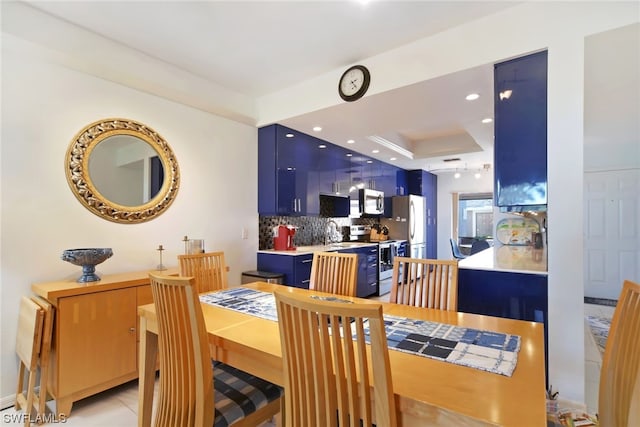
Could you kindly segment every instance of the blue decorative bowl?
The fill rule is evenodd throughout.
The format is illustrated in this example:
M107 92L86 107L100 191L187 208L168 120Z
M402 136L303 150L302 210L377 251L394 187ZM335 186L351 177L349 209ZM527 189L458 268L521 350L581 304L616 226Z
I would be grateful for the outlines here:
M100 277L95 272L95 266L103 262L112 256L113 252L111 248L83 248L81 249L68 249L63 252L61 259L83 268L83 274L78 278L77 282L82 283L99 281Z

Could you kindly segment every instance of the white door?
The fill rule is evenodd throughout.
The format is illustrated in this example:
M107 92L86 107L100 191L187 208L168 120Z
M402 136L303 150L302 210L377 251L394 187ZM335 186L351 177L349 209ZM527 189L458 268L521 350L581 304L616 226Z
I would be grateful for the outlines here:
M640 282L640 169L599 172L585 172L585 211L584 215L585 239L584 263L585 269L585 296L599 298L618 299L622 284L625 279Z

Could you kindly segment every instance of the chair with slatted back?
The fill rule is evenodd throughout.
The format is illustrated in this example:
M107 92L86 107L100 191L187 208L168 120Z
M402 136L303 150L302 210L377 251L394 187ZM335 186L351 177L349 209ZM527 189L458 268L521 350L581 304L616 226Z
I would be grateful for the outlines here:
M324 292L348 296L356 296L357 286L358 254L354 254L334 252L315 252L313 255L310 280L309 289Z
M227 267L225 261L224 252L218 250L218 252L178 255L180 267L180 275L186 277L194 277L196 286L198 293L208 292L223 289L228 287L227 272Z
M46 412L47 387L49 376L49 362L53 330L54 318L54 308L52 304L38 296L34 295L30 298L39 305L44 311L43 329L42 338L39 361L40 375L39 388L38 393L34 396L36 400L37 406L38 414L44 416Z
M388 350L381 304L336 302L298 295L277 289L275 294L283 357L285 400L284 418L287 427L313 426L367 426L388 427L397 425L396 412ZM368 319L369 339L365 336L365 323ZM366 349L370 341L370 352ZM371 376L361 374L371 372Z
M389 301L393 303L453 311L457 311L458 262L454 260L439 260L403 257L395 257L392 276L392 286Z
M25 415L24 420L25 427L31 425L32 412L34 407L38 360L39 360L42 339L44 319L44 310L36 303L28 297L22 297L20 304L17 335L16 342L16 352L20 360L18 376L18 381L15 405L15 410L23 410ZM25 391L24 384L25 373L29 375Z
M605 427L629 427L640 426L640 299L640 284L629 281L625 281L614 313L606 344L600 377L598 417L600 426Z
M270 419L280 411L282 388L225 364L212 361L209 354L208 339L201 306L194 279L190 277L162 276L150 273L150 281L158 324L158 348L160 356L160 373L158 401L154 423L155 427L254 426Z

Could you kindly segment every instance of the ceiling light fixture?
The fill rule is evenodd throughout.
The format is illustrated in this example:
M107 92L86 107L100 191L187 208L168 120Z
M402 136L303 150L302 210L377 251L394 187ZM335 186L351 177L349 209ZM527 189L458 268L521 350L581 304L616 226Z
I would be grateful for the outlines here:
M394 161L398 159L396 157L392 157L391 156L390 161Z
M379 144L384 147L394 151L410 159L414 159L414 154L410 151L405 149L390 141L386 139L376 135L372 135L367 137L369 140Z
M508 89L509 90L505 90L499 93L499 96L500 100L509 99L512 94L512 90Z
M491 118L486 118L482 120L483 125L484 124L487 124L493 122L493 119Z
M470 93L472 94L467 95L465 99L469 101L476 100L479 98L479 94L475 93Z
M481 178L481 174L478 172L477 171L474 175L475 179L479 179Z
M461 176L460 172L455 172L454 177L455 179L459 179Z
M313 131L318 132L320 132L322 129L323 128L319 126L315 126L314 128L313 126Z
M348 142L346 143L350 144L354 144L356 142L352 139L350 139L346 141Z
M372 153L376 154L380 152L378 149L374 149L373 151L372 149Z

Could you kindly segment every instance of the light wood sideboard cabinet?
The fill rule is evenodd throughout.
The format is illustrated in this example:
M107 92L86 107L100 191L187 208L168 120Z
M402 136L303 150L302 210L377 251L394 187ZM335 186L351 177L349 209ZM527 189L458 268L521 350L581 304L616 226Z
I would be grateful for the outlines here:
M138 347L139 335L137 306L153 302L148 277L148 271L103 276L99 282L81 283L70 280L32 284L32 291L51 302L55 308L54 326L48 390L56 400L56 413L69 416L74 402L134 379L138 377ZM163 270L164 274L177 274L177 269Z

